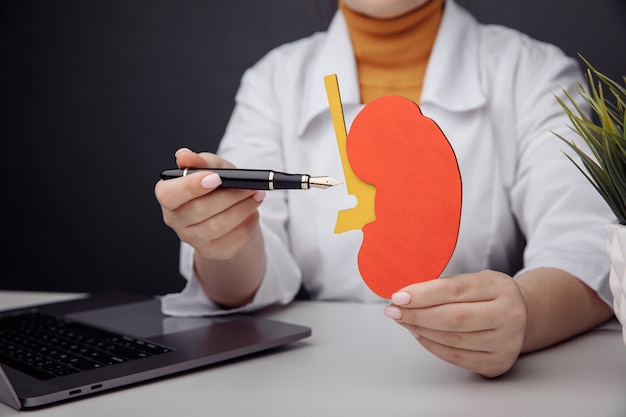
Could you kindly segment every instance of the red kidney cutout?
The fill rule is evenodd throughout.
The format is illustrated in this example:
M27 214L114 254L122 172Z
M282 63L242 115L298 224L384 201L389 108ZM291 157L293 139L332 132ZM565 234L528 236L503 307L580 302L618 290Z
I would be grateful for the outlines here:
M422 114L420 108L411 100L397 96L385 96L368 103L359 113L352 124L347 139L347 157L354 172L359 179L376 187L375 200L375 220L363 227L363 240L358 257L358 265L363 280L373 292L385 298L390 298L393 293L410 284L438 278L453 255L457 240L461 214L462 192L461 178L455 154L444 134L436 123Z

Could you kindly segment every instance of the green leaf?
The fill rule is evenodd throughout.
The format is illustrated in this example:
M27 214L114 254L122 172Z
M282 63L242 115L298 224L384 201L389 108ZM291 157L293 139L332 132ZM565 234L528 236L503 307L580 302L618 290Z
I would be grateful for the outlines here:
M567 91L563 91L567 100L556 97L571 122L570 128L585 142L592 154L588 154L577 146L575 142L555 133L555 135L568 144L580 159L582 164L577 163L571 156L567 156L585 176L607 203L616 216L619 223L626 225L626 134L624 127L626 120L626 77L623 77L624 87L595 69L584 57L579 56L587 66L586 77L589 87L579 84L578 92L583 101L587 103L596 115L598 120L597 125L589 115L585 113L577 102Z

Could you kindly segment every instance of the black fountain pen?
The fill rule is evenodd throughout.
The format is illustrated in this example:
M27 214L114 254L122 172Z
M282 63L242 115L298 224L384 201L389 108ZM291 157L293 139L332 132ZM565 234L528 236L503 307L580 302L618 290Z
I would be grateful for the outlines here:
M312 177L306 174L288 174L269 170L247 169L223 169L201 168L187 168L185 169L170 169L166 170L161 173L161 179L166 180L176 178L183 177L196 172L205 172L209 171L218 174L223 182L220 187L227 188L233 188L259 190L280 190L299 189L306 190L312 188L326 189L343 183L330 177Z

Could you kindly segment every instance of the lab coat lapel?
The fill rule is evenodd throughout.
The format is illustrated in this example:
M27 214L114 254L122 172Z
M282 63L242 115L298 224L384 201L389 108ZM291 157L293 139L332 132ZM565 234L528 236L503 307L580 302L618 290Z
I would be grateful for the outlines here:
M324 83L324 76L332 74L337 74L342 104L360 104L360 98L354 53L345 22L341 11L337 11L331 23L319 49L310 66L306 67L305 81L306 79L302 108L296 131L300 137L311 121L321 113L330 111Z
M465 111L480 107L486 104L487 99L481 87L479 54L478 23L471 15L452 0L448 0L445 4L445 8L442 20L429 61L427 68L421 100L422 103L430 103L451 111Z

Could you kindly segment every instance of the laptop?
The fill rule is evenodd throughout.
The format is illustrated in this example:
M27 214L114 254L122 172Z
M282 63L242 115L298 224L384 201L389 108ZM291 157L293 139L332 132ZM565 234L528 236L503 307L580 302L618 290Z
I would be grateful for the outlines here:
M16 409L31 408L98 393L108 390L214 364L287 344L311 336L311 328L251 315L236 315L214 318L182 318L165 316L161 313L160 300L155 297L131 294L106 293L73 300L4 311L0 311L0 401Z

